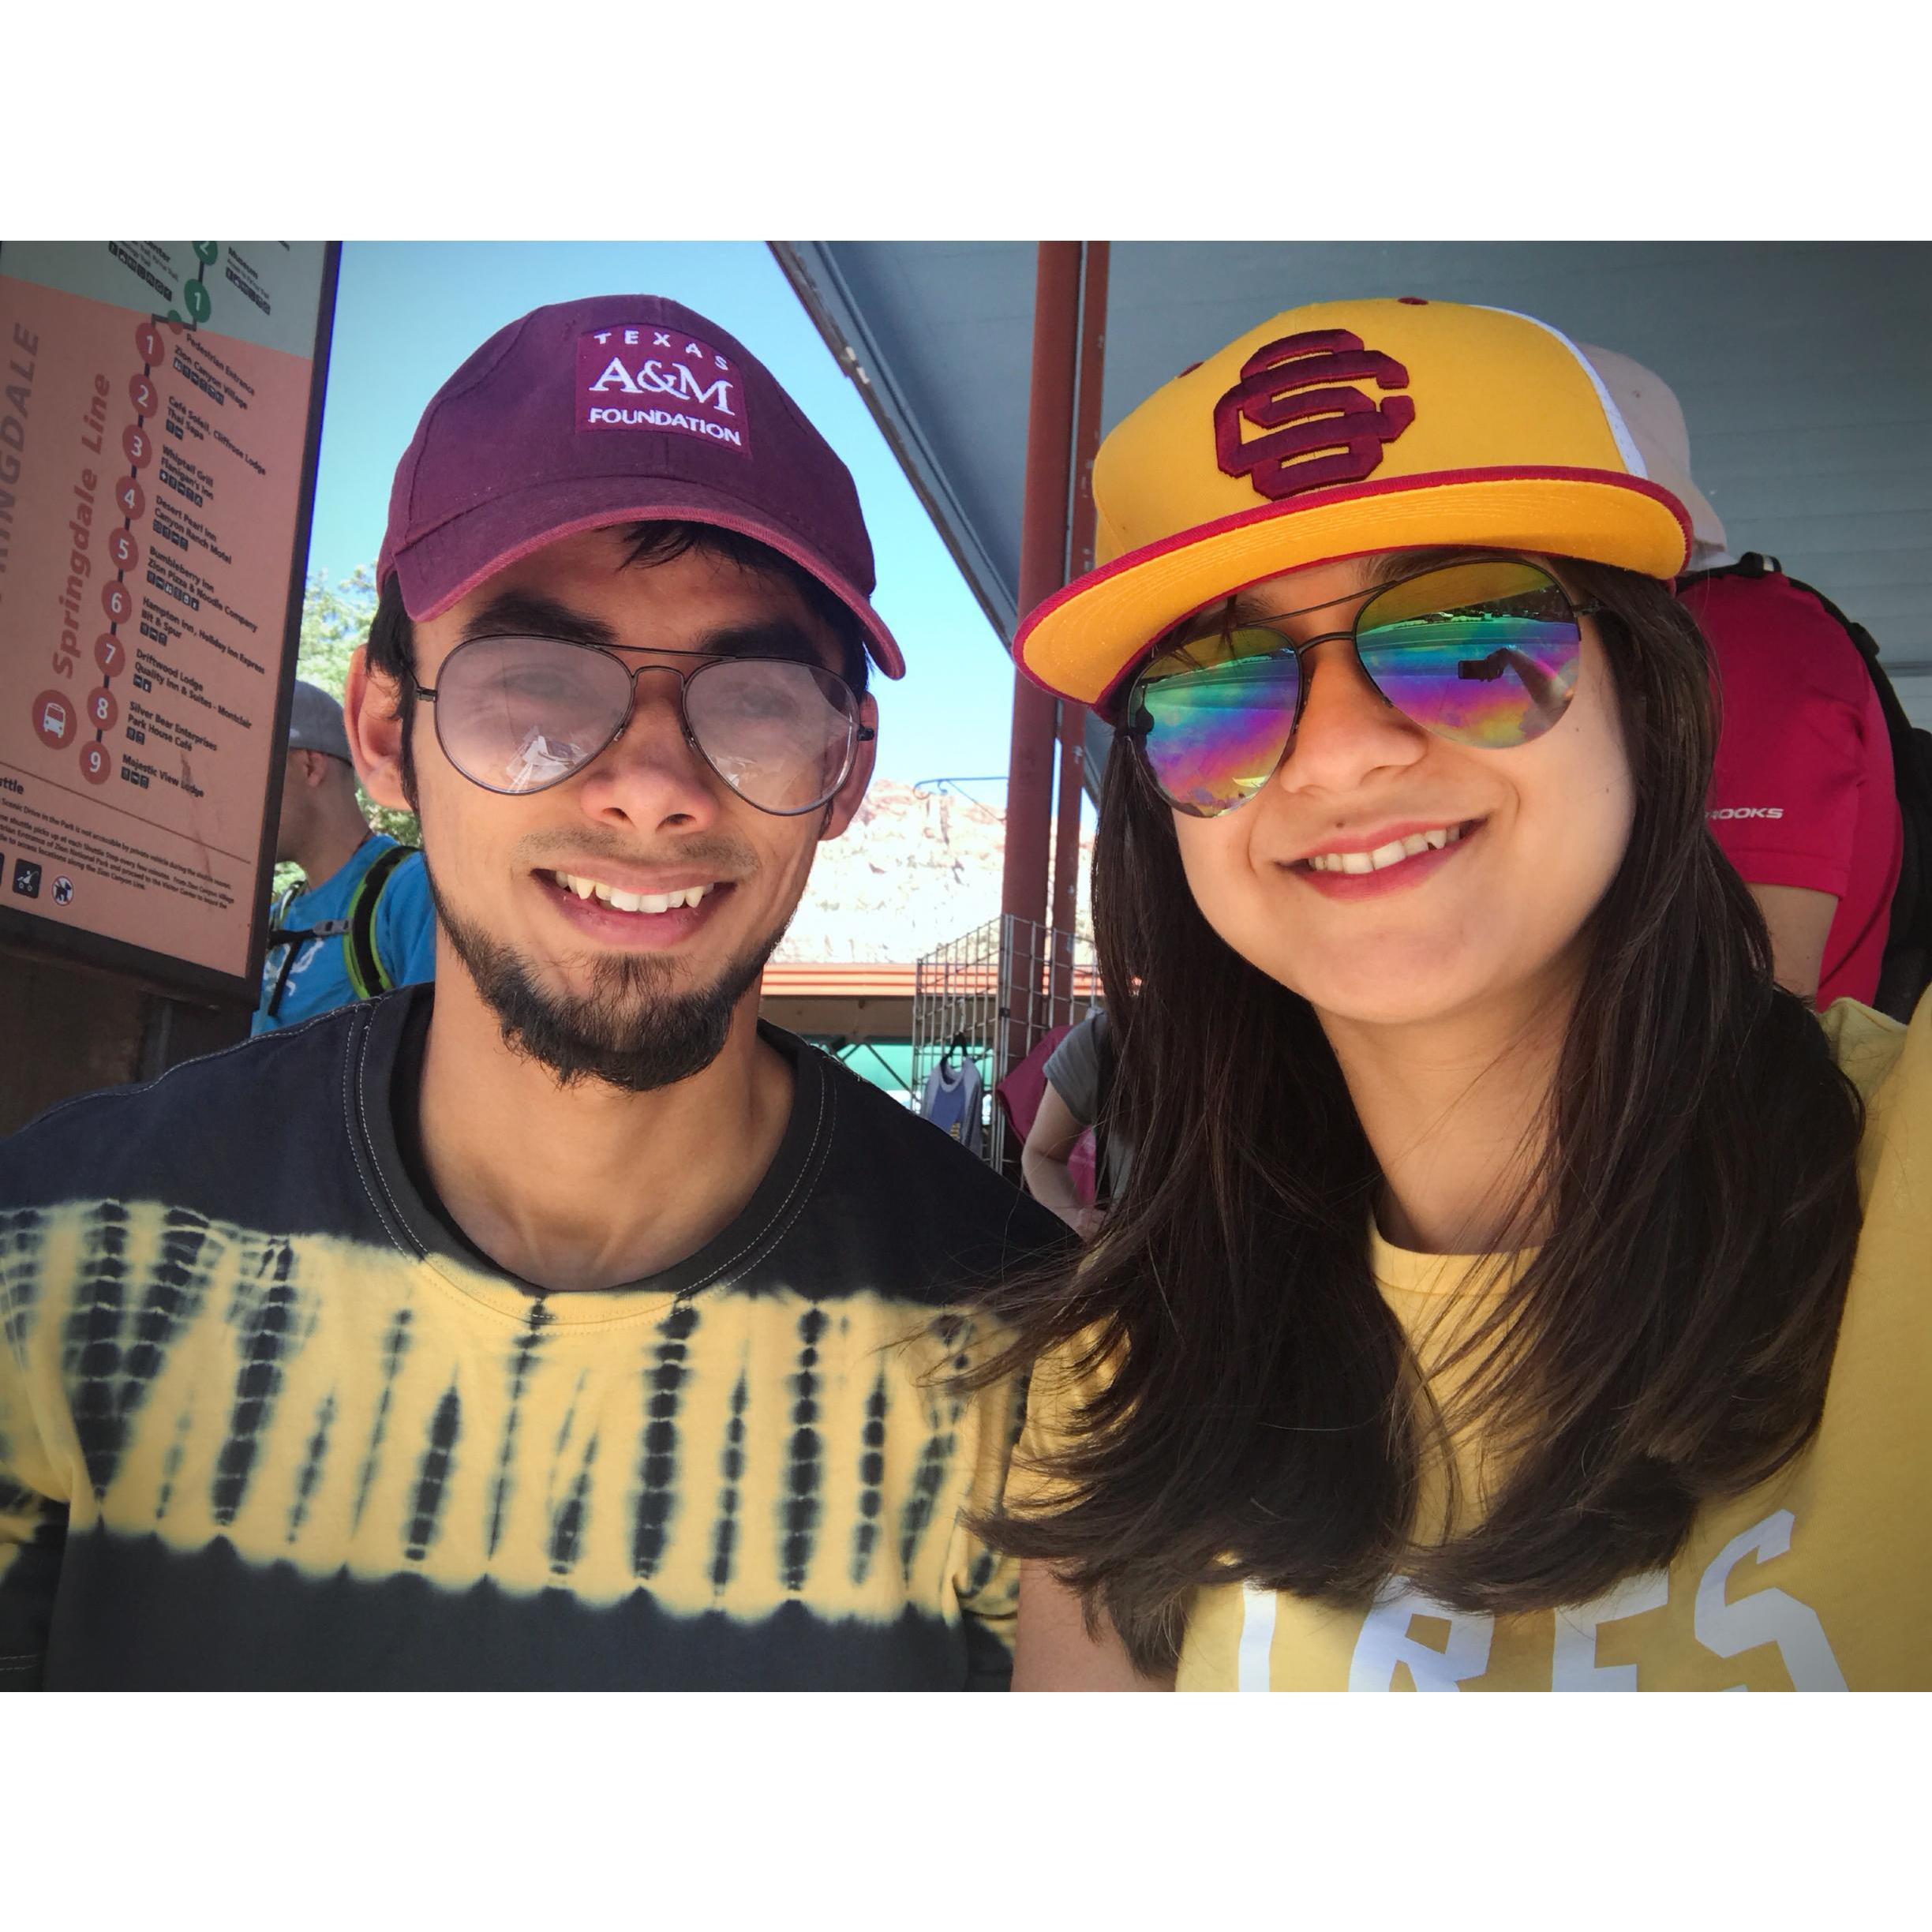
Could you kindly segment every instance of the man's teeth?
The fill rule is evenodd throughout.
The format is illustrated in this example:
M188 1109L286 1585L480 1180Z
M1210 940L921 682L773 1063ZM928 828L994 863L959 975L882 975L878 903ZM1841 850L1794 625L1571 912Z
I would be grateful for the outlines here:
M684 907L695 907L713 888L711 885L700 885L668 893L635 893L613 888L599 881L556 871L552 876L559 886L586 900L594 897L622 912L660 914Z
M1459 826L1413 833L1400 840L1393 840L1371 851L1332 853L1313 856L1305 862L1312 869L1354 874L1366 874L1392 866L1430 849L1440 849L1461 839L1462 830Z

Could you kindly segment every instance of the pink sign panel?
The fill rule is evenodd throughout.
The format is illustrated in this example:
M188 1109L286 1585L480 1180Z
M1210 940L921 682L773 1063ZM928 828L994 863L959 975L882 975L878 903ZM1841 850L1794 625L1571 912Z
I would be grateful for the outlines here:
M283 244L9 244L0 258L0 861L7 876L60 878L63 893L0 893L0 927L54 949L241 998L256 970L280 753L277 721L294 653L293 595L306 553L306 484L311 474L322 244L303 275L275 253ZM305 342L308 354L275 345L275 335Z

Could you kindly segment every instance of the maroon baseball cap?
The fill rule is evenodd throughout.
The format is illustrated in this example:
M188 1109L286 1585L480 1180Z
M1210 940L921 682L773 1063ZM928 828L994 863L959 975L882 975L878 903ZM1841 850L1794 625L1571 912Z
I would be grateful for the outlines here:
M870 655L888 678L904 676L900 650L869 601L876 581L872 552L854 484L844 465L765 367L718 326L665 297L619 295L541 307L495 334L470 357L430 401L395 477L377 585L397 575L406 611L417 622L435 617L514 560L576 531L646 519L690 520L732 530L769 545L826 585L859 620Z

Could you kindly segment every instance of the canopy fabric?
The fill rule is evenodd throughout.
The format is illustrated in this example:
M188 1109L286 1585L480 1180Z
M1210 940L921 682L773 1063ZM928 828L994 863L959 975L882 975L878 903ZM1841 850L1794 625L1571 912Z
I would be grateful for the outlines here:
M1103 405L1103 432L1180 371L1282 309L1335 297L1417 294L1518 309L1583 341L1621 350L1663 376L1684 406L1697 481L1725 521L1733 549L1771 552L1873 630L1909 711L1932 723L1932 247L1923 243L1466 242L1253 243L1116 242L1111 247ZM1036 248L1027 242L786 242L773 249L865 395L994 626L1009 644L1016 621ZM1110 735L1090 730L1088 771L1096 777Z

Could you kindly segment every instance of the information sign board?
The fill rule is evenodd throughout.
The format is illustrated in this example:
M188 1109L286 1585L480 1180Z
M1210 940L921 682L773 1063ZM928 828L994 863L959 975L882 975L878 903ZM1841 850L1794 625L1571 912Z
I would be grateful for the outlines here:
M330 242L8 242L0 250L0 937L124 971L172 990L253 1003L260 973L339 253Z

